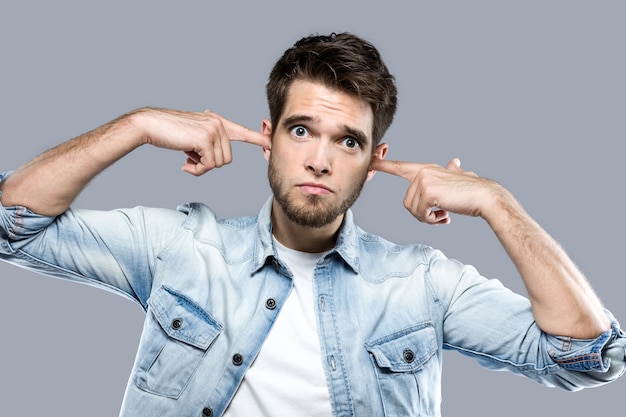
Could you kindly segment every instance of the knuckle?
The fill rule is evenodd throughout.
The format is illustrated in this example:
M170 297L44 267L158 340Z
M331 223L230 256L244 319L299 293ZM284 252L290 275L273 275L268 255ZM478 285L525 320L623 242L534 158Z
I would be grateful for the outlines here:
M208 123L207 128L207 133L212 137L218 134L220 127L219 123L213 119Z

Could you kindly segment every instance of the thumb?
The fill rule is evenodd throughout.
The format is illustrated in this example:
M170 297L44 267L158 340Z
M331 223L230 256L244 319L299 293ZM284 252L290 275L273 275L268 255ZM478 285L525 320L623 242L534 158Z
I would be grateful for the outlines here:
M459 171L461 166L461 162L459 158L454 158L450 160L451 161L447 164L446 169L447 169L455 171Z

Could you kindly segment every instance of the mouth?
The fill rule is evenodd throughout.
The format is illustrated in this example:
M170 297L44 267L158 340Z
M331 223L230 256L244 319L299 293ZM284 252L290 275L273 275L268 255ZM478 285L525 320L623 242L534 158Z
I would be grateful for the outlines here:
M296 185L303 193L311 195L327 195L332 193L332 190L328 187L322 184L316 183L304 183Z

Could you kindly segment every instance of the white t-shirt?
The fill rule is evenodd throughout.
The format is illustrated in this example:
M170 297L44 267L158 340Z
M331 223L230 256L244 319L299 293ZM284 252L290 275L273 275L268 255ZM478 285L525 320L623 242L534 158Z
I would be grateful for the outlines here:
M286 264L293 274L293 289L286 301L256 359L246 374L224 417L276 416L305 417L328 417L332 415L329 393L322 363L322 357L314 308L313 275L316 264L322 254L300 252L287 248L274 239L274 243L279 256Z

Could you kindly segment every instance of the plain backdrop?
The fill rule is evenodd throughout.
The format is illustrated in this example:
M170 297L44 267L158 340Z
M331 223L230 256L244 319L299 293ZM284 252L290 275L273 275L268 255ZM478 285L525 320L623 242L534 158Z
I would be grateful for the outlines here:
M625 231L623 169L626 110L625 3L618 1L325 1L109 1L2 2L0 9L0 170L13 170L47 148L143 105L202 111L209 109L256 130L268 114L264 93L267 75L278 56L298 38L313 33L352 31L377 45L396 79L400 92L397 118L384 139L391 145L388 158L445 164L453 157L461 158L464 168L501 182L515 194L529 212L564 246L618 319L626 320L624 269ZM1 262L0 415L117 416L145 316L139 306L107 292L37 275ZM180 172L184 155L159 149L142 148L99 176L80 196L75 206L104 209L139 205L169 207L192 200L207 203L224 217L255 214L268 195L265 160L257 146L234 143L234 163L197 179ZM443 410L445 416L512 416L585 415L618 412L626 385L626 378L604 387L571 393L543 387L518 376L488 371L457 353L445 352ZM515 291L524 292L518 274L483 220L455 216L449 226L428 226L415 221L401 205L407 182L380 172L368 185L354 208L356 221L367 230L399 243L421 242L440 248L449 256L476 266L485 276L498 278Z

